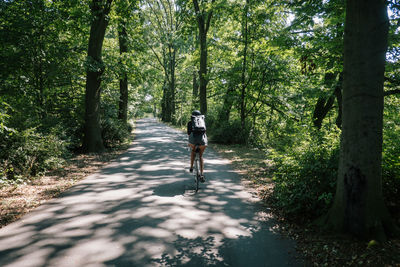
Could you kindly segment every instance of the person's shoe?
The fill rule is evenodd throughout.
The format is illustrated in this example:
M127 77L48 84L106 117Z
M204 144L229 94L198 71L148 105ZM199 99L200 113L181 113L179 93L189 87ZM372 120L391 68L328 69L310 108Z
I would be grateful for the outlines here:
M203 173L200 177L200 182L204 183L205 181L205 177Z
M193 168L190 168L189 172L190 170L190 173L193 173Z

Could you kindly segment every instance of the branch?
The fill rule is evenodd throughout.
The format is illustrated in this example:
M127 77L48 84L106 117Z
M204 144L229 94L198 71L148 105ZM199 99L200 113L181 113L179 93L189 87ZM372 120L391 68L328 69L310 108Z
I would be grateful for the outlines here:
M170 80L168 75L168 71L165 66L162 62L162 61L156 51L154 50L152 46L148 45L149 49L150 48L157 59L157 60L163 69L165 73L166 77L168 81Z
M293 117L287 114L283 111L277 108L274 104L268 103L268 102L264 100L260 100L261 102L262 103L267 106L276 111L280 114L287 118L294 120L298 122L301 121L295 117Z
M303 31L293 31L289 33L292 34L299 34L308 33L312 33L315 31L313 30L305 30Z
M400 94L400 89L396 89L394 90L384 91L383 95L386 96L397 94Z
M202 31L206 30L204 28L204 19L202 14L201 14L199 5L197 0L193 0L193 2L195 10L196 18L198 23L199 29L199 31L204 30Z
M206 24L206 27L205 29L206 35L209 29L211 20L213 13L212 9L209 13ZM211 4L213 4L215 0L212 0Z

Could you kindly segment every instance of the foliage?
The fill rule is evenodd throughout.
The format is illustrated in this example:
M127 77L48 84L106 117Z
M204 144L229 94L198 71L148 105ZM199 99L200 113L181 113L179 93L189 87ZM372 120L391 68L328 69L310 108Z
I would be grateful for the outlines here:
M389 141L387 146L383 152L382 167L382 179L384 196L388 204L392 205L397 201L400 190L400 151L398 148L398 144L400 143L400 139L397 134L397 138Z
M16 179L20 177L25 177L35 176L49 169L53 169L61 166L64 162L63 158L68 157L67 142L60 139L57 133L53 132L46 135L39 133L33 128L19 132L15 131L11 132L7 131L0 136L0 144L1 148L0 157L0 165L1 179Z
M275 184L273 195L275 206L285 213L289 217L311 219L316 217L325 213L332 203L333 198L336 186L339 152L337 136L333 135L328 138L321 136L313 137L295 149L287 151L287 154L275 153L273 157L275 169L273 173Z
M246 139L244 131L241 130L241 123L239 119L221 122L213 120L212 121L209 117L207 127L207 132L210 137L210 140L216 143L225 144L244 144Z
M116 119L108 117L104 117L101 122L103 141L106 147L110 148L126 140L126 139L129 135L132 128L124 123Z
M392 205L398 201L398 195L400 191L400 148L399 150L400 142L400 119L398 115L400 111L400 98L390 97L385 99L385 106L384 117L385 121L383 142L382 165L382 179L384 196L387 204Z

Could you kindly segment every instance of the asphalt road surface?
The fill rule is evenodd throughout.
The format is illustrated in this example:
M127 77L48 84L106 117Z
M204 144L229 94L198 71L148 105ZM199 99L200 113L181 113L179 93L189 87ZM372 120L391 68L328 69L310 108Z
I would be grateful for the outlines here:
M98 172L89 176L56 199L50 201L25 216L20 220L0 229L0 266L139 266L241 266L245 267L264 266L301 266L305 264L296 259L295 244L291 241L282 237L274 231L275 224L268 214L268 210L243 184L228 162L209 147L205 153L206 183L202 184L198 192L194 192L194 178L189 172L189 157L186 134L170 128L152 119L144 119L137 122L135 133L135 141L128 151Z

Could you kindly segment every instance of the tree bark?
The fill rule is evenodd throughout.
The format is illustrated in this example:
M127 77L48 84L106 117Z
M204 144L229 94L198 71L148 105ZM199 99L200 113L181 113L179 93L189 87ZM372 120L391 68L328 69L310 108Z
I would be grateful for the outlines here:
M168 111L167 112L168 107L167 105L168 97L168 93L167 82L165 78L162 86L163 92L163 94L161 102L161 109L162 107L161 113L161 117L162 121L167 122L168 122L168 115L167 117Z
M199 72L193 71L193 80L192 84L193 88L192 93L192 104L195 108L196 106L197 101L199 94L199 84L197 80L197 73Z
M341 232L347 232L361 239L370 239L385 240L386 237L398 232L383 201L381 178L382 139L383 117L383 86L388 30L389 25L385 1L375 0L347 0L344 46L344 66L342 136L341 145L341 152L336 194L333 206L327 217L327 226Z
M101 76L104 70L104 66L101 58L102 52L102 47L106 29L108 24L107 16L111 7L112 0L107 0L104 4L102 0L93 0L90 6L93 17L91 25L88 49L88 61L85 98L85 121L83 145L84 152L100 152L104 150L103 140L101 135L100 114Z
M176 122L175 121L175 111L176 107L175 100L175 70L176 58L176 54L175 47L171 44L169 47L169 58L170 76L169 93L170 117L170 121Z
M209 29L212 16L213 12L211 11L207 12L203 10L202 12L199 5L198 0L193 0L199 32L200 50L200 67L199 76L200 83L199 87L200 91L199 93L200 99L200 110L202 114L207 114L207 85L208 81L207 72L207 61L208 57L207 52L207 34Z
M120 82L120 97L119 102L118 119L127 125L128 98L128 79L127 74L123 65L122 60L120 62L121 68L120 79L119 84ZM119 41L120 53L121 59L128 51L128 37L126 29L126 22L123 18L119 22L119 29L118 33Z
M340 91L342 80L341 82L340 78L335 87L335 88L334 92L327 98L324 96L320 96L317 101L317 103L314 109L313 116L313 123L315 127L319 130L321 129L323 120L324 120L328 113L332 108L334 103L335 97L335 95L338 100L337 93L338 88ZM325 75L325 85L328 89L329 88L333 87L337 74L331 72L327 72ZM340 106L339 109L340 111Z
M243 12L242 27L243 45L244 43L243 52L242 70L241 79L241 94L240 111L241 125L242 131L245 131L246 113L246 81L247 59L248 37L248 0L246 0L244 11Z
M338 114L335 122L338 128L341 129L342 127L342 98L343 80L343 73L342 71L339 75L339 81L335 89L334 95L335 94L338 106Z
M334 101L334 95L331 95L327 100L324 96L320 96L315 107L313 115L313 123L315 127L319 130L321 129L323 120L331 109L333 105Z

